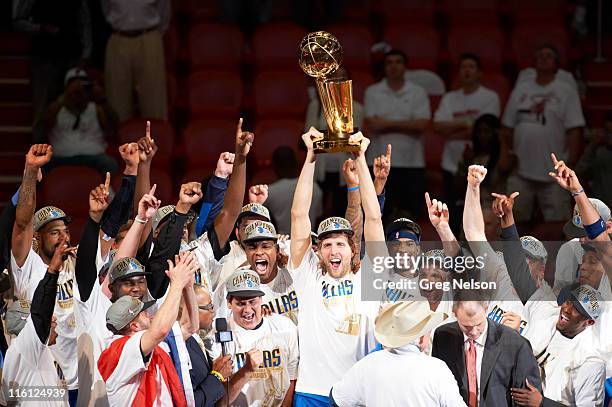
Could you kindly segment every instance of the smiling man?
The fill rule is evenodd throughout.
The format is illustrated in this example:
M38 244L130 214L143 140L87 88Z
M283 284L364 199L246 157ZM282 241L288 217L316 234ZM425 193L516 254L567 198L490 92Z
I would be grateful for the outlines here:
M299 331L300 349L300 366L295 399L295 406L327 406L330 402L328 396L332 385L341 379L350 367L374 348L373 327L374 318L378 311L379 303L362 301L361 267L354 254L358 251L351 237L354 233L350 223L344 218L332 217L320 222L318 229L318 250L316 254L312 249L310 220L308 216L312 197L315 160L313 141L322 138L323 134L312 128L301 137L307 148L307 154L294 195L292 209L289 271L292 275L297 294L300 301ZM364 212L364 235L367 246L371 242L379 242L378 248L384 240L380 209L373 183L365 159L365 150L370 142L359 133L350 138L361 137L356 143L361 145L361 149L355 161L360 183L358 187ZM374 255L368 252L370 258Z
M235 373L230 379L229 399L232 406L291 406L297 374L299 357L297 327L287 318L281 315L274 314L264 317L262 310L262 299L264 295L258 274L251 270L239 269L230 276L227 282L227 302L232 315L229 322L230 327L234 334L235 352ZM224 406L226 401L225 397L219 404Z
M548 301L540 301L529 316L531 320L537 320L539 324L531 324L524 336L533 344L534 353L539 364L543 379L543 394L533 389L513 389L513 399L520 406L539 406L542 401L544 406L570 405L583 406L602 406L604 397L605 361L599 358L594 339L592 327L603 311L604 304L600 293L591 286L576 284L562 289L557 301L560 307L552 307Z

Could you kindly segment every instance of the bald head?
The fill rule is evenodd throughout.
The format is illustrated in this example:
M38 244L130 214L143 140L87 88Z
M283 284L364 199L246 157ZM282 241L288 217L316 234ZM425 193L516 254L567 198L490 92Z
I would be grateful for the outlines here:
M214 310L212 307L212 303L211 296L208 290L201 286L195 286L194 290L196 295L196 299L199 309L199 329L208 332L212 329L212 323L215 315ZM208 308L204 310L202 307Z

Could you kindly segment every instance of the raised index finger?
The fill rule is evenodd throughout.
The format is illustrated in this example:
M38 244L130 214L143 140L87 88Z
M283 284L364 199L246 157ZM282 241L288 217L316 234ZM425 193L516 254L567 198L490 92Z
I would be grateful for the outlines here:
M558 163L558 160L555 154L553 153L551 153L551 158L553 162L553 163L555 166L556 167Z
M110 172L106 172L106 177L104 185L106 195L107 194L109 193L109 190L111 178Z
M432 203L431 202L430 196L429 196L428 192L425 192L425 198L427 206L427 207L431 207Z
M386 157L389 161L390 163L392 150L392 145L388 143L386 153Z
M150 121L147 120L146 123L146 127L145 136L147 139L147 140L151 141L152 139L150 134L150 130L151 126L150 125Z
M237 133L240 134L242 133L242 128L243 120L242 116L239 120L237 127Z
M148 194L153 196L155 192L157 185L158 184L154 184L150 190Z

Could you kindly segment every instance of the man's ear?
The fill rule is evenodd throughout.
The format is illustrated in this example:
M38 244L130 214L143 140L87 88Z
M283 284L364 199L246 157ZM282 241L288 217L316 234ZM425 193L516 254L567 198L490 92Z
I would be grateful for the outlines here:
M587 326L591 326L595 324L595 320L591 319L588 319L587 322Z
M605 222L606 224L606 231L608 234L612 234L612 219Z

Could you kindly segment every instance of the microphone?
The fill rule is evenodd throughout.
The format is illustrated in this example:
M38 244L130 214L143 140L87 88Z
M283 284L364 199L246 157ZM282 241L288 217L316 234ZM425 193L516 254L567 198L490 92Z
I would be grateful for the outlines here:
M232 342L233 338L232 331L228 330L227 321L225 318L217 318L215 321L215 328L216 332L215 337L216 341L222 345L222 353L224 357L227 353L227 343Z

